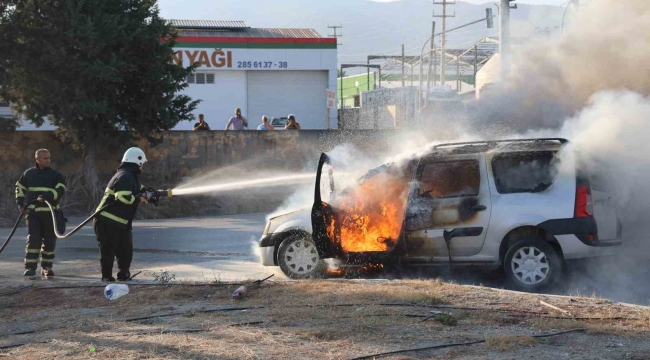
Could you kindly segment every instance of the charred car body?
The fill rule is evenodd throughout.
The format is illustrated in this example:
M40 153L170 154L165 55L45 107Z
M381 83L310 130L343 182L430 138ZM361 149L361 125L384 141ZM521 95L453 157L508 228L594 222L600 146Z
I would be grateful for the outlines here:
M552 285L558 278L566 260L615 254L621 244L622 230L607 185L606 176L580 171L583 167L564 139L532 139L448 144L435 146L428 152L398 164L388 164L371 171L358 181L358 186L336 193L333 171L327 154L321 154L317 175L313 208L299 211L270 219L260 241L263 265L280 266L284 273L293 278L320 276L326 268L325 260L347 266L361 266L369 264L398 264L402 266L417 266L443 264L501 266L513 286L520 289L534 291ZM328 184L329 194L322 194L322 182Z

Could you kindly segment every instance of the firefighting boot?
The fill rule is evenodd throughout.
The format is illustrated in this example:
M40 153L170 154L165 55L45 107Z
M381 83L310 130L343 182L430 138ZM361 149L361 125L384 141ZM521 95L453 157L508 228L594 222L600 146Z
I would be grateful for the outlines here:
M54 273L52 269L50 268L42 268L41 275L43 277L53 277L54 275Z
M102 277L102 282L114 282L116 281L114 277L110 276L112 277Z
M123 271L124 270L120 270L117 275L117 280L120 281L127 281L130 279L131 275L129 270Z
M26 269L24 273L24 276L35 276L36 272L36 270L34 269Z

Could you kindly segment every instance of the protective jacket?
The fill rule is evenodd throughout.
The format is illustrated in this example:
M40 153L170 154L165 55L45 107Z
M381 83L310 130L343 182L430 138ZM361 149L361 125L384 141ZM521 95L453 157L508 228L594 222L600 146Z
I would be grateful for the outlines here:
M106 204L113 204L112 206L103 211L97 216L97 220L125 229L132 229L132 220L136 213L139 202L139 194L144 190L144 186L139 183L139 178L140 170L137 164L124 162L118 167L118 171L109 182L107 186L103 197L97 209L98 210Z
M16 201L17 205L22 206L35 200L41 195L56 209L60 208L59 204L65 192L65 180L62 174L51 168L41 169L37 163L36 166L25 171L16 183ZM27 211L44 212L50 212L49 207L44 203L37 202L28 206Z

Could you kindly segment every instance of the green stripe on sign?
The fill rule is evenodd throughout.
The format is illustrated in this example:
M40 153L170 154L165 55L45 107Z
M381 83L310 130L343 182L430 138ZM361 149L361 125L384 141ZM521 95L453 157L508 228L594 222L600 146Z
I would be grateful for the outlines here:
M236 48L263 49L335 49L337 48L336 44L298 44L294 43L282 44L266 44L262 43L258 44L254 43L203 43L179 42L174 45L174 48L219 48L223 49Z

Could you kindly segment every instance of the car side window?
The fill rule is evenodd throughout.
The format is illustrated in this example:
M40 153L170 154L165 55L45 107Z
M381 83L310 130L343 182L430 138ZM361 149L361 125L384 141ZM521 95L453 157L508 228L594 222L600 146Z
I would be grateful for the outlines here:
M558 162L554 151L539 151L535 152L522 152L504 153L496 155L492 161L492 166L496 188L498 192L502 194L523 193L532 193L541 192L549 188L552 184L558 172L557 168Z
M480 182L480 177L479 162L475 160L462 160L458 161L446 161L425 163L421 169L418 197L445 198L471 196L476 196L479 194Z

